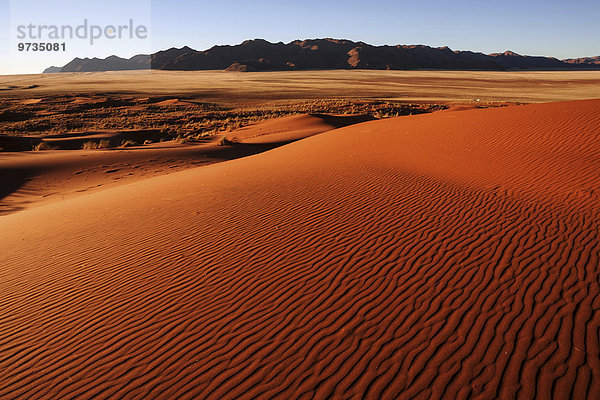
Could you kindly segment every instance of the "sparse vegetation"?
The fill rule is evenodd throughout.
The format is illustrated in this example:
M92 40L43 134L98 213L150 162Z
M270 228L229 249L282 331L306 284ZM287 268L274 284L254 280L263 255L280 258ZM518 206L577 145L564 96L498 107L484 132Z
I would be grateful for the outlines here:
M119 147L122 148L137 146L138 144L138 143L132 140L124 140Z
M226 136L222 136L224 137L221 137L218 143L219 146L229 146L234 145L240 141L236 138L227 138Z
M46 142L42 141L41 141L33 147L33 151L37 151L54 150L55 148Z
M104 140L96 141L90 141L83 144L82 149L85 150L100 149L109 148L111 147L110 142L111 141L107 140L103 139Z
M284 100L267 104L257 108L228 106L202 102L195 99L177 99L160 96L142 98L134 96L89 94L77 96L66 95L46 97L40 102L24 102L17 99L0 99L0 120L0 130L4 133L18 135L50 135L84 131L124 131L128 130L149 131L148 138L136 138L141 144L147 140L174 139L181 143L197 141L223 134L265 120L297 114L369 114L379 118L384 118L435 111L445 106L422 104L409 104L396 101L386 101L363 99ZM83 144L82 149L97 149L111 147L109 142L91 140ZM139 145L135 142L124 141L120 147ZM160 138L155 137L158 130Z

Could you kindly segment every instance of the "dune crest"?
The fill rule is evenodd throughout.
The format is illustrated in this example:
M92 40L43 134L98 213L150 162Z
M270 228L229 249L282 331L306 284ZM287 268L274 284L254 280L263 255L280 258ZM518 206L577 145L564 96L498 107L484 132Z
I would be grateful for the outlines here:
M600 100L431 113L364 123L327 132L257 155L138 182L1 217L0 221L0 398L42 398L324 398L419 399L442 398L600 398L600 285L598 281L600 196Z

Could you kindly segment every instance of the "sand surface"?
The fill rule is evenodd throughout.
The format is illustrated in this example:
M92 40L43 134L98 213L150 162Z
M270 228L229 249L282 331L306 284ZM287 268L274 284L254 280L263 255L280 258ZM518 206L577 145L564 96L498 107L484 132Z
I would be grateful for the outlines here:
M314 398L427 399L600 398L600 285L599 281L600 157L600 101L593 100L484 109L464 109L362 123L322 133L260 154L74 196L0 216L0 398Z

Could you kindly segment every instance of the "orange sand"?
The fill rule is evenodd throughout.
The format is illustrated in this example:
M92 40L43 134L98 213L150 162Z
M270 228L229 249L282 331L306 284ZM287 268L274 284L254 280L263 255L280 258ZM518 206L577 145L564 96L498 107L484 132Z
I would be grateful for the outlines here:
M0 217L0 398L286 398L524 398L600 398L600 286L599 282L600 152L600 100L454 111L362 123L313 136L261 154L121 185Z

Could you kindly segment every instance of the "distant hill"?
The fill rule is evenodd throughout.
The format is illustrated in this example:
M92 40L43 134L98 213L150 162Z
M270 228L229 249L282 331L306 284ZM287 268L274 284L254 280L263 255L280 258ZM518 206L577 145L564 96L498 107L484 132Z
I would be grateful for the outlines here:
M61 72L83 72L106 71L134 70L145 69L150 69L151 56L147 55L137 55L129 59L121 58L113 55L104 59L94 58L84 58L86 59L76 58L61 68Z
M597 57L587 57L583 58L571 59L564 60L566 63L580 65L600 65L600 56L595 56Z
M62 67L61 67L52 66L47 68L42 72L45 73L58 73L62 72Z
M526 56L520 55L510 51L488 55L481 53L466 51L454 51L447 47L436 48L420 45L373 46L365 43L334 39L297 40L290 43L273 43L260 39L246 41L238 45L215 46L205 51L198 51L187 47L164 50L151 55L138 55L128 59L112 56L105 59L91 58L76 58L60 69L60 72L81 72L148 69L193 71L198 70L261 71L276 71L322 69L351 69L402 70L425 69L458 70L559 69L571 69L600 68L600 57L571 60L559 60L555 58ZM52 67L44 72L58 72Z
M495 59L495 61L507 69L559 69L572 67L564 62L555 58L536 56L524 56L511 51L507 51L503 53L493 53L489 56Z

